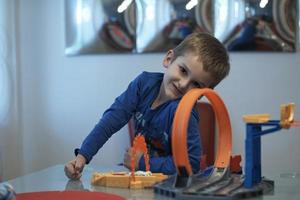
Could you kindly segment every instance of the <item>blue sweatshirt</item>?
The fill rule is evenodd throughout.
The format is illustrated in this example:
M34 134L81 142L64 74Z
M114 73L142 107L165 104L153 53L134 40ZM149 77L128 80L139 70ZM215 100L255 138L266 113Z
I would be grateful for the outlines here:
M103 116L83 142L80 149L77 149L76 154L79 153L87 159L88 164L92 158L110 137L128 123L131 117L134 117L135 123L135 133L144 135L147 145L150 161L150 170L153 172L160 172L166 174L173 174L177 172L172 157L172 151L171 142L173 118L180 99L168 101L162 104L155 109L151 109L151 106L158 94L163 78L163 73L156 73L144 72L131 82L125 92L115 99L114 103L104 112ZM198 172L200 167L201 143L198 125L199 119L196 109L193 109L190 118L187 138L189 159L194 173ZM143 157L141 157L138 168L141 170L145 170L145 165Z

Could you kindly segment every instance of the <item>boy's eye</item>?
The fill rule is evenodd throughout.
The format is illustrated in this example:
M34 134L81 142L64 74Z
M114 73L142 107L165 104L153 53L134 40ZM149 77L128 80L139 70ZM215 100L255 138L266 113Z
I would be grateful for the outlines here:
M197 88L201 88L199 89L206 88L205 84L201 83L194 81L196 82L193 82L194 87Z
M185 74L188 72L185 70L186 69L181 66L179 66L180 71Z
M193 82L194 87L197 88L202 88L202 86L197 82Z

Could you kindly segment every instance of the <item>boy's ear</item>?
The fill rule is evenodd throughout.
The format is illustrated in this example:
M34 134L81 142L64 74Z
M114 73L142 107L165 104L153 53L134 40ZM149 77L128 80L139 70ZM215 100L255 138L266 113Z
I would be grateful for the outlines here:
M163 60L163 65L165 68L169 68L168 67L170 64L173 58L174 54L173 50L169 50L166 54Z

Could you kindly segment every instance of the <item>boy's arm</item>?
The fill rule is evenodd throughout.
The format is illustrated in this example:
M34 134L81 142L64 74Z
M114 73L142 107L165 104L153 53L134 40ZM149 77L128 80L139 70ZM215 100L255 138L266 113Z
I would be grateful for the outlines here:
M202 148L201 147L201 140L199 130L199 118L197 112L193 110L190 118L188 131L187 140L188 151L190 163L193 171L193 173L197 173L199 171L200 167L200 161ZM175 165L173 161L173 157L171 154L170 156L162 157L154 157L150 158L150 171L153 172L160 172L166 174L172 174L176 173L176 169ZM145 170L145 164L144 159L142 156L139 162L139 169L141 170Z
M132 81L129 85L125 92L123 92L120 96L116 98L114 103L111 106L111 107L104 112L103 116L83 142L80 149L75 149L75 154L79 154L83 155L86 159L87 163L88 164L92 158L104 144L112 135L123 127L128 122L136 108L139 98L140 79L143 78L140 74L134 81Z

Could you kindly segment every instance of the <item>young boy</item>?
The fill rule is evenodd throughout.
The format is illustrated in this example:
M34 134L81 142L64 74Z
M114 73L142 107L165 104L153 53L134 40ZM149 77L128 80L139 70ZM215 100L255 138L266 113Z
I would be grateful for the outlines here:
M178 104L182 96L188 92L191 88L214 88L224 78L228 75L230 69L228 53L222 44L211 35L204 33L195 33L190 35L174 49L167 52L163 60L163 65L166 69L164 74L144 72L129 84L128 89L118 97L108 110L105 111L99 122L83 142L80 149L75 150L76 158L68 162L65 166L65 174L71 179L79 179L84 166L90 162L92 158L108 139L128 122L134 116L136 134L140 133L144 135L147 145L150 161L150 170L153 172L161 172L167 174L174 174L176 171L172 156L171 139L173 118ZM190 118L187 138L189 159L194 173L199 170L201 151L201 139L199 136L198 124L199 116L194 108ZM145 164L143 158L139 152L136 156L136 170L145 170ZM125 153L124 160L124 165L130 169L131 151L129 150Z

